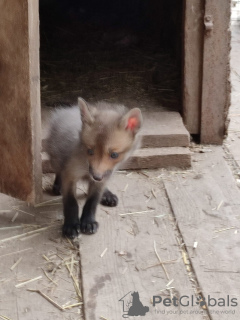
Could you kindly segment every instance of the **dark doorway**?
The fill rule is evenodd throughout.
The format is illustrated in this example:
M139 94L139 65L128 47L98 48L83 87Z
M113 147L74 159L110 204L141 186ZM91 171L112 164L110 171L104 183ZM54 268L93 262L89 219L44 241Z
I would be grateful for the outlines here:
M181 46L182 32L182 1L176 0L114 0L40 0L41 68L41 94L43 106L69 105L76 102L78 95L89 101L106 100L104 101L123 103L130 107L151 108L159 108L181 111L181 72L182 50Z

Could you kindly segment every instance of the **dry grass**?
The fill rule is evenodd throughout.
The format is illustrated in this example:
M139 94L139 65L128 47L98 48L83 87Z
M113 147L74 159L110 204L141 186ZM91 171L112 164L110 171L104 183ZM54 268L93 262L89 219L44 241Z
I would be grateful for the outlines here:
M179 89L181 81L180 74L172 57L160 48L158 39L152 39L148 36L138 36L138 43L123 47L116 46L116 37L120 30L116 30L116 35L113 34L111 40L106 40L110 34L109 30L93 25L79 24L64 26L61 31L56 27L51 30L56 35L49 39L47 33L42 37L41 54L41 96L43 105L52 106L76 103L78 95L89 101L104 100L111 102L118 102L125 103L131 107L139 106L143 108L148 106L155 107L165 107L173 109L179 109Z

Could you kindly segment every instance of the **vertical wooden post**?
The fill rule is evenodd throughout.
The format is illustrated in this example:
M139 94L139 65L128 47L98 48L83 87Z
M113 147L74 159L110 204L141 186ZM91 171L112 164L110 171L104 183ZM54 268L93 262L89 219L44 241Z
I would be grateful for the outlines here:
M203 61L202 95L201 120L201 142L203 143L222 144L226 129L225 127L230 100L230 85L229 81L230 69L229 64L230 42L230 32L229 28L230 24L230 16L231 0L205 0L205 21L206 25L209 30L205 30L204 38ZM211 27L211 22L213 23L212 28Z
M200 134L201 118L201 106L202 84L203 43L203 31L204 1L200 0L184 0L184 24L183 57L184 57L183 66L183 119L187 129L192 134Z
M41 144L40 80L39 69L39 25L38 0L0 0L0 90L1 94L0 105L0 125L1 129L0 140L1 151L0 162L0 191L14 197L22 199L32 203L39 201L42 193Z
M32 198L32 202L37 203L41 201L42 197L42 160L41 156L42 142L42 135L41 112L40 87L40 42L39 19L39 0L28 0L29 33L29 67L30 77L29 81L30 87L31 120L32 124L32 144L33 166L32 171L33 187L31 196Z

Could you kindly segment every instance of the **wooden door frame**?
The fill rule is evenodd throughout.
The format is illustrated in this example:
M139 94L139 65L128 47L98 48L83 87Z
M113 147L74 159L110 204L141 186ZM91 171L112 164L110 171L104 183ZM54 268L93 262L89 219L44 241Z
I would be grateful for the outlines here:
M201 122L201 104L202 82L203 46L203 36L204 28L203 24L204 8L204 1L200 0L184 0L184 10L183 17L184 23L183 42L183 83L182 90L183 112L183 119L187 129L192 134L200 134Z
M1 151L0 164L0 192L4 193L31 203L35 203L40 201L42 196L42 172L41 149L41 119L40 96L39 48L39 15L38 0L1 0L0 5L0 88L1 93L0 106L0 124L2 131L0 138Z
M230 53L230 30L229 32L230 20L231 0L184 0L184 35L183 48L184 52L183 73L183 119L188 131L192 134L196 134L200 135L200 142L206 144L222 144L225 135L227 131L227 118L230 101L230 85L229 81L230 71L229 65ZM205 25L207 17L213 24L208 31Z
M43 194L42 190L42 158L41 154L42 148L42 134L41 111L40 82L40 40L39 17L39 0L28 0L29 34L29 56L30 88L30 101L32 108L32 134L33 132L32 141L33 167L34 192L31 202L36 203L41 202Z
M216 144L222 144L226 131L228 111L230 104L230 41L231 37L230 30L231 0L205 0L205 23L212 22L212 29L204 32L203 63L202 92L201 117L201 142L205 144L213 143Z

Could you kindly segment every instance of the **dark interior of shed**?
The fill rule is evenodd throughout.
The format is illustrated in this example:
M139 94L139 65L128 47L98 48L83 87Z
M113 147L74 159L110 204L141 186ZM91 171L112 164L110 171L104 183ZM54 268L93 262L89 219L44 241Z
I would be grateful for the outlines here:
M158 108L181 111L182 14L182 1L176 0L78 0L40 0L39 6L40 18L40 57L41 79L41 97L43 106L54 106L75 104L79 95L88 101L104 100L110 102L124 103L130 107L153 108Z

